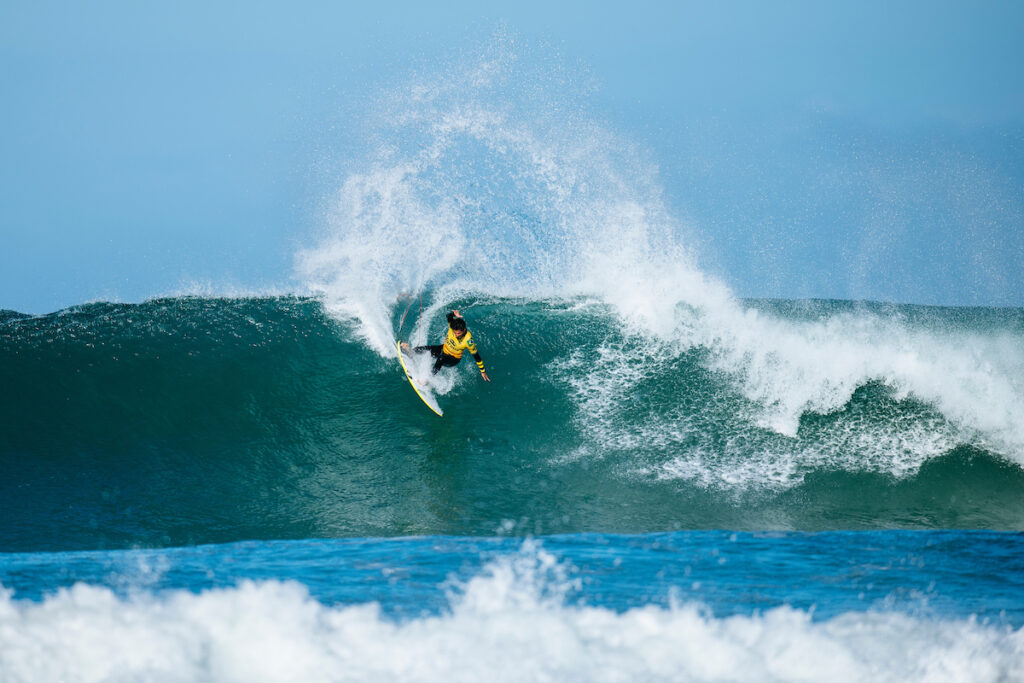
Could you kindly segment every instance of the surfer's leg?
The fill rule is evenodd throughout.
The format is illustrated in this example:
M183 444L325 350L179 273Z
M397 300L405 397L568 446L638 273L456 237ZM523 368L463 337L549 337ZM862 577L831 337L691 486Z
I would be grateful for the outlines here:
M461 359L442 353L440 353L437 358L432 369L432 374L436 374L440 369L441 367L445 367L457 365Z
M443 345L431 345L429 346L423 346L415 347L413 350L420 353L425 352L429 352L433 358L437 358L442 355Z

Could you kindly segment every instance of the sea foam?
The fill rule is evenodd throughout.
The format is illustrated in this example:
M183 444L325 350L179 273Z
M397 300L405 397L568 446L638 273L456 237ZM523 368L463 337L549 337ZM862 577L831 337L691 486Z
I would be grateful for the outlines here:
M493 561L478 575L452 588L448 610L399 621L384 615L377 603L326 606L312 598L302 584L291 581L245 581L233 588L203 591L135 592L122 597L106 587L78 584L37 602L16 600L8 589L0 593L0 679L11 682L80 681L383 681L689 680L981 681L1023 680L1024 631L965 620L925 619L899 613L849 612L818 622L807 612L783 606L758 614L717 618L699 603L677 603L665 608L651 605L620 611L568 603L564 597L573 585L565 566L541 549L529 549Z

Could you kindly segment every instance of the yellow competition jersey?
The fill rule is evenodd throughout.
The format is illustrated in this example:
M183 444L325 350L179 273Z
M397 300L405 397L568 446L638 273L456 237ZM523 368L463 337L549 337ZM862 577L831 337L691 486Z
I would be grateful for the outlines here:
M446 354L456 358L461 358L464 351L468 350L470 354L477 355L477 350L475 345L472 341L472 336L468 329L461 339L456 337L453 330L449 327L445 341L443 345L443 352Z

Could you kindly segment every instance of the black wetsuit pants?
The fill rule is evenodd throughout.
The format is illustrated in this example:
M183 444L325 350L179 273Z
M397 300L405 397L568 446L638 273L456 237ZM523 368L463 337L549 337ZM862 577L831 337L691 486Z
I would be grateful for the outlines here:
M456 366L461 359L447 354L443 352L443 345L432 345L428 346L422 346L413 348L417 352L429 351L432 357L436 359L432 370L432 374L436 374L442 367Z

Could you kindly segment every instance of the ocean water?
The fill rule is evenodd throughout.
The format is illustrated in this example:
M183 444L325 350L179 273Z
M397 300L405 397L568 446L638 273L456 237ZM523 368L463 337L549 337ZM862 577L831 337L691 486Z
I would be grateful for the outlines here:
M406 383L394 355L382 357L361 343L358 329L329 319L319 301L295 298L239 299L175 298L130 305L92 304L43 317L4 316L0 335L0 490L10 522L0 527L0 548L9 551L99 550L286 539L420 535L541 535L585 532L626 533L696 529L779 530L979 528L1024 531L1024 438L1019 381L1024 347L1024 311L861 306L842 302L750 302L744 320L766 320L789 335L816 335L843 354L840 370L773 387L754 383L807 371L799 357L759 358L704 346L645 339L640 349L608 307L579 301L455 300L469 318L492 382L482 382L471 360L448 372L443 419L429 412Z
M1021 537L1013 534L944 531L790 534L683 532L629 536L575 534L528 540L436 536L354 540L255 542L158 550L24 554L0 558L6 589L0 604L0 636L6 680L441 680L1015 680L1022 676Z
M39 317L0 311L0 681L695 680L1024 681L1024 309L949 308L855 301L743 299L699 263L699 228L677 218L644 152L578 112L558 74L510 72L500 54L381 95L359 153L325 203L320 234L295 255L296 293L271 296L173 295L135 303L91 302ZM438 343L452 307L465 314L492 381L485 383L468 360L431 385L446 415L439 419L414 395L397 363L394 339Z
M468 316L493 382L484 384L468 361L437 386L446 415L438 419L410 390L396 360L368 349L361 326L329 317L322 300L293 297L238 299L180 297L135 304L90 304L41 317L5 312L0 323L0 494L6 517L0 532L0 680L1020 680L1024 675L1024 471L1017 423L998 421L1005 397L1018 398L1024 312L1014 309L948 309L819 301L736 301L747 324L771 326L780 335L814 335L848 354L823 387L814 376L784 386L771 402L751 391L752 378L800 357L762 359L683 339L631 341L628 324L600 301L475 298L450 301ZM681 330L697 329L702 312L680 306ZM962 378L945 393L928 379L935 373ZM793 432L782 430L783 406L797 406ZM409 305L401 300L392 308L396 330ZM968 377L974 402L961 402ZM421 327L444 329L441 315Z

